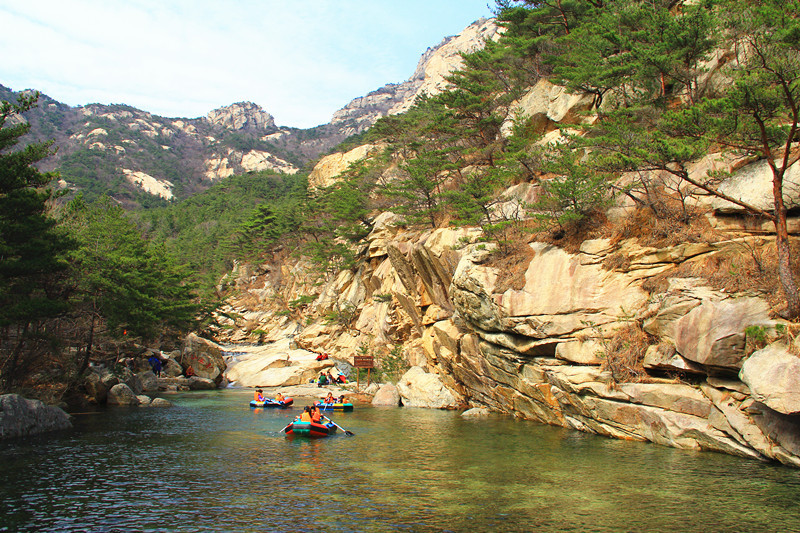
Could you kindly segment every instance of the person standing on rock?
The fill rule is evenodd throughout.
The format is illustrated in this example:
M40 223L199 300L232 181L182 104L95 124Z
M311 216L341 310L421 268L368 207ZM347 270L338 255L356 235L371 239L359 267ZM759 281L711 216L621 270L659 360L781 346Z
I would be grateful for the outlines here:
M153 372L159 379L161 377L162 363L160 359L154 354L147 359L150 364Z

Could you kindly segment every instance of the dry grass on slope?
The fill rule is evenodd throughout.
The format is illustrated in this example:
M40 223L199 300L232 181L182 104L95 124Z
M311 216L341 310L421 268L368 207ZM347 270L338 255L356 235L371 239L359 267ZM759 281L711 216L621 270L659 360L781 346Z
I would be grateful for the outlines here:
M733 294L746 292L757 293L766 299L773 309L778 309L785 305L785 300L780 283L774 239L752 237L733 242L719 253L704 256L697 260L684 262L675 269L645 281L643 288L652 293L666 291L668 278L689 278L696 277L705 279L710 287ZM800 243L794 241L792 245L792 253L794 260L793 271L796 275L800 270Z
M602 368L611 372L614 382L618 383L633 382L647 382L649 377L643 365L644 357L649 346L653 343L654 339L642 329L640 323L633 323L616 330L611 337L603 340L603 363Z

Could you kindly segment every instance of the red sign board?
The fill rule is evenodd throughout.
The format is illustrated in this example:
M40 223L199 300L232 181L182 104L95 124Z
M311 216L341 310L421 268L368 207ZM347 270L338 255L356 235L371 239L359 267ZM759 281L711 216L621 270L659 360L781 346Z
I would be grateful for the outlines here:
M374 360L372 356L354 356L354 367L359 368L374 368Z

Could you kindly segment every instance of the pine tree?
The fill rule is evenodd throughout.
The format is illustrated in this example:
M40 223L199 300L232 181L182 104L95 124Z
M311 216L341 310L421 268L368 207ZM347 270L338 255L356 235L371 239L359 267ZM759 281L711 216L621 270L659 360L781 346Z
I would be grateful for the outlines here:
M56 175L38 171L34 165L52 154L51 143L31 144L20 150L12 150L31 128L20 116L36 105L38 93L20 97L16 105L4 101L0 106L0 377L4 386L9 387L13 381L22 377L26 369L35 359L44 354L40 350L48 339L44 328L45 320L63 313L68 308L63 280L67 267L66 254L74 245L73 241L56 227L56 221L48 214L48 205L54 193L45 187Z

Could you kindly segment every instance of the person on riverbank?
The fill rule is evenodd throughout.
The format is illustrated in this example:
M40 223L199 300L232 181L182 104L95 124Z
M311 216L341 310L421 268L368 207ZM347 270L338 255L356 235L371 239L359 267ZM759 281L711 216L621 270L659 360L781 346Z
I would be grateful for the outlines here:
M321 372L318 379L318 387L322 387L322 386L327 384L328 382L327 375L326 377L325 373Z
M154 354L148 358L148 361L151 366L153 372L157 377L161 378L162 364L161 359Z

